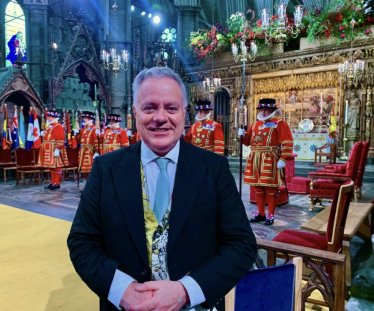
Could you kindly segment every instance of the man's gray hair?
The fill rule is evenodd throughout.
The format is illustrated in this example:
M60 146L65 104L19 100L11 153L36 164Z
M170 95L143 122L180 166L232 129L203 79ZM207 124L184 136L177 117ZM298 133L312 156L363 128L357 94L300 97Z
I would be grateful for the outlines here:
M133 83L132 87L134 99L134 106L136 107L137 100L138 94L138 90L140 86L146 79L150 78L155 79L166 78L170 78L174 80L179 86L181 90L183 99L183 107L187 107L187 98L186 89L179 75L178 75L173 71L169 68L165 67L154 67L142 70L136 77Z

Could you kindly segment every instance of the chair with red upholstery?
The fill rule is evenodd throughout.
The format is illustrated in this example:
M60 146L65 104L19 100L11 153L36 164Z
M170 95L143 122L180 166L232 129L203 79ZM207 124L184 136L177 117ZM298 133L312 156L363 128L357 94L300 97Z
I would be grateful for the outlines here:
M6 172L9 170L16 170L16 164L12 159L12 151L9 149L0 149L0 169L3 170L3 177L5 182L6 180Z
M363 177L365 172L366 163L369 151L370 143L369 141L366 141L362 143L362 155L361 153L357 174L355 181L355 188L354 197L355 201L362 198L362 189L361 189L363 181ZM344 174L346 170L347 164L348 163L343 163L345 164L335 164L327 166L326 166L324 170L319 170L316 172L334 172L342 174ZM353 153L350 153L349 158L350 159L352 154Z
M356 181L359 163L362 152L362 142L358 142L353 145L350 156L345 166L344 172L340 171L334 172L330 170L321 170L314 172L309 173L309 178L311 179L310 190L310 201L311 199L310 211L314 211L314 207L318 202L322 207L322 199L327 199L331 200L334 196L336 191L344 182L352 180L352 181Z
M288 229L284 230L272 240L274 241L307 247L315 249L339 253L341 252L345 225L349 207L353 195L354 187L354 182L351 180L344 183L345 184L340 184L335 190L327 225L326 235L321 234ZM331 267L326 267L331 279L333 278L331 271Z
M310 190L310 184L311 180L312 179L304 177L296 176L295 175L294 171L293 174L288 180L286 177L287 184L287 188L289 193L298 194L309 194ZM297 157L297 154L292 154L293 158Z
M75 181L75 177L78 170L78 150L76 149L66 148L69 163L67 163L67 165L63 167L63 171L66 173L65 179L69 179L69 173L70 171L73 175L72 179Z
M38 184L40 184L40 167L36 166L37 159L35 158L35 154L34 150L16 149L15 150L15 156L17 169L16 172L16 185L20 184L19 183L20 178L21 179L23 180L23 185L25 185L25 177L28 173L29 175L29 179L31 183L31 176L33 176L35 182L38 181Z

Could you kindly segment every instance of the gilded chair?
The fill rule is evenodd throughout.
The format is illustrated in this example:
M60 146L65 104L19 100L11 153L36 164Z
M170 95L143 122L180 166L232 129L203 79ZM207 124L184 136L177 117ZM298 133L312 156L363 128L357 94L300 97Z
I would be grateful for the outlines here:
M284 230L272 240L274 241L306 247L314 249L333 252L336 253L341 253L344 234L344 230L350 203L353 195L354 187L354 182L350 180L341 185L336 189L330 211L327 226L326 235L321 234L289 229ZM333 281L333 276L331 270L332 267L326 266L326 269L330 277L331 281Z
M348 160L345 165L345 170L343 171L339 170L335 172L327 169L325 170L319 170L316 172L310 172L308 175L311 180L310 187L310 195L309 195L311 202L310 211L314 211L314 207L318 202L322 207L322 200L327 199L331 200L334 196L336 191L344 182L352 180L352 181L356 181L358 170L359 165L362 152L362 143L357 141L353 146Z
M300 257L294 257L292 263L288 264L250 270L236 286L225 297L225 311L231 311L265 310L302 311L302 269L303 259Z

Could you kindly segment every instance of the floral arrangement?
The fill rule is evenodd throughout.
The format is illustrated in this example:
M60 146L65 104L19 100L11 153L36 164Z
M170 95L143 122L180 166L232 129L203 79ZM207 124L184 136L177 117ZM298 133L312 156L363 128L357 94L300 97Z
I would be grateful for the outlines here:
M211 30L199 30L196 32L191 32L190 38L190 42L188 48L191 51L198 61L204 61L207 57L212 57L214 53L218 53L225 49L225 43L223 39L225 37L219 32L223 28L218 24L213 26Z
M245 13L239 12L232 14L227 21L224 30L221 25L217 24L208 30L200 30L196 32L192 32L188 47L198 61L203 61L208 57L221 52L230 50L232 42L238 44L244 40L248 47L251 42L255 42L259 50L265 56L270 54L270 49L275 42L276 33L274 30L278 16L274 15L270 17L270 26L266 31L263 27L261 19L255 19L255 14L253 10L249 10ZM323 9L319 8L309 12L305 11L303 15L302 24L298 37L306 36L310 42L317 40L322 40L330 38L335 38L338 43L352 39L352 34L351 21L354 20L353 37L364 35L371 35L370 25L374 25L374 18L365 12L365 0L332 0L329 6ZM286 43L294 38L290 30L284 34ZM294 24L293 18L287 15L287 22L289 26Z
M316 40L322 40L330 38L334 38L339 42L349 40L354 37L371 34L370 26L374 24L374 19L365 13L365 4L363 0L343 1L333 0L328 7L323 10L318 8L311 12L307 12L303 19L303 23L306 29L308 41L312 42ZM353 34L352 32L351 21L354 21Z

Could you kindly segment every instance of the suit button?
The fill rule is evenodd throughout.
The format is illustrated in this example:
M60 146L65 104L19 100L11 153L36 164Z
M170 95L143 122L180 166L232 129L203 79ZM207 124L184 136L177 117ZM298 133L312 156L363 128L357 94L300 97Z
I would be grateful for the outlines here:
M147 270L145 268L142 272L143 277L144 276L147 275Z
M157 268L155 268L154 271L157 272L160 270Z
M157 256L159 254L159 250L155 250L154 252Z

